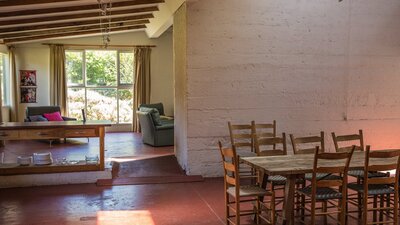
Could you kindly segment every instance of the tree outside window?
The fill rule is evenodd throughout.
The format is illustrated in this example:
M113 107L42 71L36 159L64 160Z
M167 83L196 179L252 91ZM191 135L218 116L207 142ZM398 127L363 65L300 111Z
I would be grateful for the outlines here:
M69 116L77 118L82 118L81 109L85 109L87 120L110 120L116 123L132 123L133 107L133 81L134 67L133 52L112 50L68 50L66 53L66 70L68 82L68 100Z

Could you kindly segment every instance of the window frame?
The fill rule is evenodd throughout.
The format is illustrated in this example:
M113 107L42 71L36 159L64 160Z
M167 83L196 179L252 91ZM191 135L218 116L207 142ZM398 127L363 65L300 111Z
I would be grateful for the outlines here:
M3 79L0 81L2 85L2 96L4 101L2 102L2 106L10 106L11 102L10 87L11 89L10 72L9 67L8 54L0 52L0 60L2 61L3 69L2 73Z
M99 89L116 89L117 119L116 124L132 124L132 122L120 122L120 97L119 90L133 90L134 86L134 77L131 84L121 83L120 64L120 53L130 53L134 54L132 50L120 49L106 49L108 50L100 49L66 49L64 53L71 52L82 52L82 68L83 84L71 84L67 83L67 92L68 94L68 89L73 88L83 88L85 93L84 102L85 100L85 111L87 111L88 94L87 93L90 89L94 90ZM117 55L116 63L117 69L117 80L116 85L109 85L111 86L103 85L87 85L86 62L86 51L115 51ZM65 75L68 76L68 74Z

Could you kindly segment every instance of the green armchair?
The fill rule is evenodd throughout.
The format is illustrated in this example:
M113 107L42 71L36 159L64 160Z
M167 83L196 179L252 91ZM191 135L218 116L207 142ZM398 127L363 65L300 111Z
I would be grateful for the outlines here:
M142 132L142 137L143 143L156 147L161 146L167 146L174 145L174 119L166 119L154 118L154 114L158 114L158 112L154 113L156 111L150 110L145 110L141 108L142 111L136 111L137 117L138 115L140 125ZM149 108L152 109L154 108Z

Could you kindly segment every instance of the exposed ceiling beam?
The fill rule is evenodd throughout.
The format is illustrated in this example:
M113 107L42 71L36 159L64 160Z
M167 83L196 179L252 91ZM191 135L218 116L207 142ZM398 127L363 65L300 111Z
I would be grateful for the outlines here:
M155 12L154 13L154 19L151 19L149 24L146 29L146 32L149 38L157 38L163 33L171 26L173 22L173 18L174 14L179 7L186 1L184 0L165 0L165 4L160 4L159 7L159 11Z
M97 30L101 28L100 24L95 24L97 25L83 26L73 27L57 29L52 29L44 30L33 32L24 32L18 33L0 34L0 39L15 38L24 37L37 36L55 34L67 33L80 31L93 30ZM139 25L144 25L150 22L147 18L146 20L141 20L126 22L127 21L116 23L109 24L112 29L113 28L128 26Z
M0 1L0 7L12 6L21 5L28 5L37 4L54 3L64 2L79 1L77 0L9 0L7 1Z
M70 12L88 10L94 10L99 9L99 8L98 4L90 4L88 5L73 6L63 7L49 8L39 9L23 10L19 11L1 12L0 13L0 18L2 18L20 16L35 15L53 13L66 12ZM118 2L112 3L112 10L121 7L140 5L145 4L149 4L162 3L165 1L163 0L128 0L130 1Z
M93 12L95 13L83 13L71 15L54 16L50 17L31 18L29 19L12 20L4 21L0 21L0 25L10 25L23 24L27 24L41 22L57 21L62 20L79 19L86 18L90 19L92 17L99 17L99 13L97 12ZM112 11L111 16L127 14L141 13L157 11L159 7L155 6L150 7L139 8L123 10Z
M55 38L62 37L75 36L91 34L101 34L101 29L96 29L98 30L83 31L73 32L58 34L43 35L39 36L27 37L16 38L8 39L3 39L3 43L8 44L10 44L20 42L33 41ZM145 29L147 27L144 25L135 25L133 26L128 26L124 27L112 28L110 33L118 31L124 31L141 29Z
M99 24L99 20L95 18L95 20L82 21L70 22L58 23L41 25L23 26L7 28L4 28L0 29L0 34L20 32L31 32L37 30L52 29L57 28L74 27L79 26L92 25ZM132 21L153 18L153 15L150 13L141 15L133 16L129 16L123 17L111 18L111 23L115 23L127 21Z

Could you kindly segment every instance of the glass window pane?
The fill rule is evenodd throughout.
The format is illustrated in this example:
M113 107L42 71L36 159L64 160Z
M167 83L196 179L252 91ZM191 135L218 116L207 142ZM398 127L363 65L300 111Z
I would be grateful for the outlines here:
M122 123L132 123L133 113L133 90L129 89L122 89L118 91L119 101L119 122Z
M84 109L85 107L85 89L83 88L68 88L68 116L71 117L81 120L83 119L82 116L81 109Z
M134 67L134 57L133 53L127 52L121 52L120 55L120 84L131 84L133 83Z
M117 122L117 88L87 88L87 120L109 120L113 122Z
M75 51L67 51L65 52L66 60L66 66L65 64L66 69L66 73L68 80L68 85L82 85L83 83L83 75L82 71L83 65L83 52Z
M87 85L92 86L117 86L117 62L116 51L98 50L86 50L86 79Z
M2 97L2 101L3 105L5 105L5 101L4 96L5 98L4 89L5 91L4 84L4 72L5 72L4 68L4 64L3 62L4 58L4 54L1 54L0 52L0 74L1 86L1 90L3 90Z

